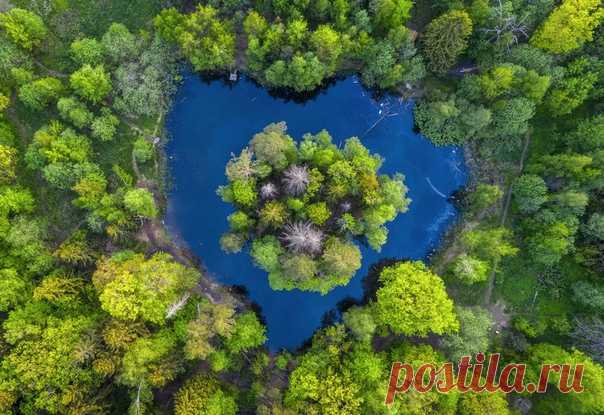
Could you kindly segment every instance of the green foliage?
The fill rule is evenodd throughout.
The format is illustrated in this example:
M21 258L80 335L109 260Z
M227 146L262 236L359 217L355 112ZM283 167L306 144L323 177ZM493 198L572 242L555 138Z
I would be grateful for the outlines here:
M560 222L556 222L538 227L532 235L527 238L526 242L528 252L532 259L535 263L546 267L555 265L560 261L563 256L569 252L573 245L573 233L569 226Z
M217 380L203 375L199 375L189 380L180 388L176 395L175 402L175 414L178 415L235 415L238 410L234 395L223 388Z
M144 163L150 160L154 157L154 145L148 140L144 137L139 137L134 141L133 148L133 155L137 162Z
M464 142L468 139L477 136L491 123L493 116L490 110L481 105L475 105L462 98L451 97L445 101L421 101L417 106L415 110L415 120L421 132L437 145L459 144Z
M100 386L103 380L91 370L89 358L93 352L94 344L86 343L86 334L95 329L97 316L69 315L62 318L49 314L50 310L39 303L31 303L28 308L10 316L10 325L24 329L26 324L30 324L30 335L11 339L12 350L2 360L3 375L14 382L16 389L23 398L23 407L28 407L37 412L41 411L53 414L66 413L71 405L77 406L94 394L94 389ZM73 390L79 390L80 397L76 399L73 395ZM48 390L54 391L49 395Z
M563 413L569 411L578 414L588 414L601 412L604 408L604 404L600 398L604 392L604 369L581 352L576 350L569 352L558 346L542 343L530 347L528 351L527 374L527 381L537 382L540 369L543 364L559 364L563 362L572 366L579 364L585 364L582 385L585 390L581 393L562 393L556 390L539 397L535 402L535 410L541 413ZM552 388L559 384L560 374L552 371L547 381Z
M474 190L468 197L468 200L470 205L470 209L475 212L480 212L491 207L500 200L504 193L498 185L492 185L484 183L479 183Z
M57 108L62 118L71 123L76 127L81 129L87 126L92 122L93 116L92 112L88 110L85 104L81 102L75 97L68 97L57 100Z
M85 65L87 64L93 66L101 64L104 58L104 51L103 46L100 42L93 38L82 38L72 42L70 46L70 52L73 59L78 65Z
M185 291L193 287L196 283L199 276L197 272L175 262L168 254L158 253L147 259L141 254L135 254L128 252L123 252L108 258L104 258L98 265L93 277L94 286L98 292L102 308L114 317L126 320L135 320L139 318L158 324L164 324L168 307L178 301Z
M173 332L167 329L163 329L152 335L147 337L140 337L129 344L122 358L122 373L120 379L120 383L133 387L138 387L142 384L147 384L153 387L161 387L175 378L178 369L175 365L172 357L176 349L176 337Z
M460 54L463 53L467 46L467 41L472 31L472 21L467 12L458 10L452 10L432 20L428 26L424 38L425 53L427 60L429 69L438 73L443 73L450 69L455 63Z
M197 71L222 70L232 67L235 61L235 37L228 23L219 19L217 10L210 6L199 5L194 12L186 16L181 15L174 9L163 10L155 19L155 26L159 33L166 39L176 41L184 54L189 60Z
M87 63L81 68L70 76L70 86L77 94L94 104L96 104L103 100L109 93L112 87L110 78L102 65L100 65L93 67Z
M506 395L500 392L493 393L489 392L483 392L479 393L469 392L461 395L459 399L458 408L459 413L470 415L480 415L484 414L497 415L509 415L513 414L508 407Z
M347 328L352 332L356 339L362 342L370 342L372 339L377 327L370 309L362 307L355 306L346 311L343 315L343 321Z
M13 8L4 13L0 13L0 26L7 34L14 43L25 50L32 50L34 47L38 47L45 38L47 34L47 29L41 17L27 10L19 8Z
M98 138L102 141L109 141L113 140L117 130L119 124L119 120L116 116L112 114L110 110L104 107L101 112L102 115L94 119L91 124L91 131L93 137Z
M543 179L537 175L525 174L515 180L512 190L515 202L521 213L535 213L548 199L548 189Z
M172 95L175 91L178 74L177 54L174 48L158 36L156 36L143 44L139 56L131 56L130 59L118 66L114 72L113 86L114 90L114 109L126 114L136 116L156 116L168 111Z
M136 38L128 29L125 25L118 23L114 23L109 26L107 31L103 36L101 42L103 52L108 58L114 62L119 62L128 59L136 54L138 49ZM84 62L92 65L94 64L91 62Z
M135 215L145 218L155 218L158 214L153 194L146 189L140 188L136 189L130 190L124 196L124 206Z
M254 312L249 311L241 314L236 317L233 327L232 332L225 342L226 347L233 353L245 352L262 345L266 340L266 329L258 319Z
M48 106L50 102L58 98L64 90L62 83L57 78L45 77L22 85L19 89L19 99L25 104L33 109L41 110Z
M14 148L0 144L0 185L7 184L15 180L16 176L17 152Z
M588 309L597 313L604 311L604 289L592 283L585 281L578 281L572 285L573 300Z
M490 267L487 262L471 256L467 254L463 254L458 257L455 260L452 267L452 273L456 280L464 284L470 285L472 284L484 282L487 280Z
M453 332L459 330L459 324L454 313L452 300L448 296L444 288L444 284L440 278L434 274L421 262L404 262L383 269L379 277L380 287L377 291L374 307L376 322L391 329L395 334L425 336L430 332L440 334Z
M376 31L385 34L392 29L398 28L403 25L410 15L410 11L413 5L412 1L406 0L376 0L371 3L371 7L374 14L373 17L373 25Z
M459 333L450 334L445 337L443 341L443 345L448 352L451 361L458 362L462 356L472 355L473 356L478 353L486 353L489 345L489 331L493 323L489 313L485 310L480 308L472 308L456 307L456 313L460 323L460 328Z
M600 24L604 18L604 11L599 0L564 0L561 5L553 11L534 34L531 39L531 43L536 46L550 52L559 54L566 53L579 48L585 43L593 39L593 31Z
M327 220L331 217L331 213L325 202L319 202L306 206L306 212L308 219L316 225L320 226L324 225Z
M387 240L386 223L395 219L398 214L407 210L408 201L402 176L378 176L377 172L381 164L381 158L369 152L356 137L347 140L343 149L337 149L326 131L314 135L306 134L299 147L286 132L285 122L270 125L253 137L249 146L227 163L226 174L230 183L217 189L224 201L234 204L239 210L229 218L230 231L221 237L221 247L228 252L239 252L251 238L251 254L256 264L268 272L271 288L290 290L296 288L326 293L338 285L345 285L361 266L361 254L359 248L349 240L351 236L364 237L374 249L379 249Z
M489 229L477 229L465 232L461 236L461 240L470 254L482 260L487 261L497 262L503 257L516 255L519 250L510 243L511 232L507 229L503 228L493 228Z
M595 84L598 78L598 74L592 70L591 64L586 58L579 58L568 65L565 72L564 77L554 84L546 98L545 102L551 114L557 116L569 114L587 99Z
M584 233L593 238L600 240L604 240L604 214L594 213L589 218L584 229Z

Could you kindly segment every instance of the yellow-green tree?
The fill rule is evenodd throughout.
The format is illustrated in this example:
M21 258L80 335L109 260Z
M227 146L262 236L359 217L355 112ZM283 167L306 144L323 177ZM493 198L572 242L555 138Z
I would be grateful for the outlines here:
M184 292L194 286L199 276L198 271L186 267L174 261L171 256L165 253L158 253L147 259L141 254L125 251L104 259L99 262L97 269L93 276L93 283L98 292L102 308L114 317L129 320L143 319L158 324L164 323L169 306L175 303L183 296Z
M448 296L442 279L437 275L433 273L421 262L403 262L396 265L384 268L379 277L380 287L377 291L374 306L375 317L378 324L388 327L394 332L399 334L425 336L430 332L438 334L455 332L460 328L453 307L453 302Z
M553 11L538 29L532 37L531 42L533 45L553 53L567 53L580 47L585 43L592 40L594 29L601 23L604 18L604 10L600 0L564 0L560 6Z

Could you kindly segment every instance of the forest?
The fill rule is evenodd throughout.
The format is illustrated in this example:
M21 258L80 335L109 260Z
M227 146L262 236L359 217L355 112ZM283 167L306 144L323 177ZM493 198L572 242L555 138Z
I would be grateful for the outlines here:
M423 414L482 415L553 414L604 414L604 6L595 0L0 0L0 414L353 415ZM339 77L354 75L369 89L415 101L415 128L436 146L462 145L472 178L454 198L461 215L436 252L425 261L396 258L372 266L363 300L339 310L298 350L269 351L263 315L244 293L215 281L197 257L171 237L163 222L170 185L167 168L165 120L186 67L213 80L244 74L265 88L290 96L309 96ZM380 174L381 159L354 137L337 147L327 131L293 138L276 119L224 167L227 181L217 194L236 210L220 243L227 254L247 249L252 262L265 271L272 289L326 292L348 283L361 264L360 244L377 250L388 240L388 223L407 210L409 202L404 176ZM440 364L478 353L499 352L504 363L527 363L527 376L535 380L543 363L585 364L582 393L565 394L555 389L559 376L552 376L547 394L413 391L398 395L391 407L384 404L392 362Z

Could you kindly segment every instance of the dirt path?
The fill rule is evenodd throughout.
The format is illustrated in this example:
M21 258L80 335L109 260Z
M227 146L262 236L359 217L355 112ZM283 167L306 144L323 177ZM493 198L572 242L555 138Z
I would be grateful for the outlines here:
M498 263L494 262L492 266L484 296L483 303L487 307L491 305L492 296ZM512 189L510 184L506 192L506 197L500 220L500 225L502 228L506 224L509 212L509 208L511 204ZM531 139L530 130L526 135L524 142L524 145L517 171L517 176L521 175L523 171Z

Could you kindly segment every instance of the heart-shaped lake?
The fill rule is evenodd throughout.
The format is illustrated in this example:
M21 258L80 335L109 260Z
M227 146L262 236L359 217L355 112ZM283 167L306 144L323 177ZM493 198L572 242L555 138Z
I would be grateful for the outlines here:
M313 98L302 103L271 97L266 90L243 78L232 86L219 81L206 83L196 76L188 74L184 78L166 125L171 138L167 149L172 182L166 221L170 229L182 239L201 259L212 275L223 284L246 286L252 300L260 306L268 328L268 345L271 350L297 347L320 326L323 315L336 307L337 303L347 297L361 298L363 294L362 279L372 264L386 258L422 259L436 247L444 231L456 217L456 211L448 199L451 194L465 184L467 177L461 148L452 147L436 147L420 135L413 132L413 103L389 96L376 100L353 76L339 81ZM409 211L387 225L389 232L388 242L379 253L362 247L363 266L347 286L336 288L327 295L297 291L274 291L269 286L266 272L254 266L247 252L232 255L222 252L219 243L220 236L228 229L227 217L233 210L216 195L216 189L226 182L224 168L232 154L238 154L254 134L271 122L286 121L290 135L299 140L305 132L316 133L325 128L338 144L352 136L358 136L371 152L379 153L385 160L380 172L389 174L404 173L412 202Z

